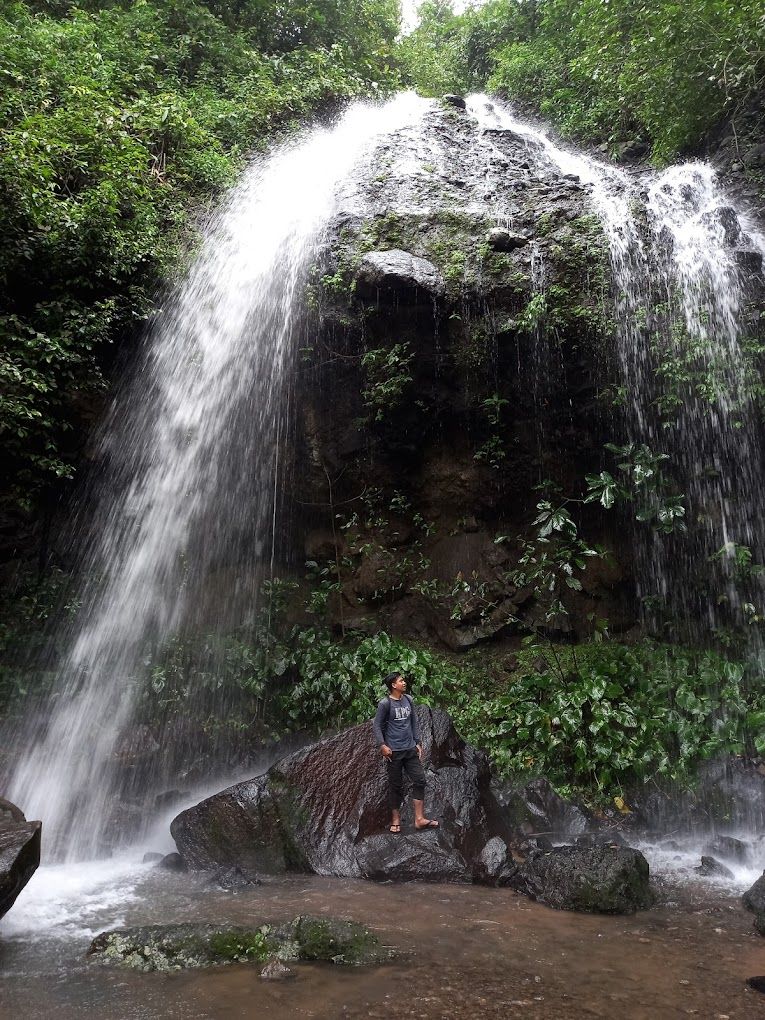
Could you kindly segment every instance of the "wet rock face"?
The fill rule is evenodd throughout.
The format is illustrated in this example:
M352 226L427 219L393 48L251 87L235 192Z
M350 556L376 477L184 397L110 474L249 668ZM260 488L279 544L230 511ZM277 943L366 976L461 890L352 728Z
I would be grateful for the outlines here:
M628 914L651 906L652 896L649 887L649 867L644 855L635 849L619 847L583 848L562 845L550 851L532 851L512 880L512 886L532 898L555 908L593 913Z
M37 821L27 822L19 808L3 799L0 803L0 918L11 908L17 897L34 873L40 863L41 835L41 823Z
M443 295L445 288L443 277L437 268L432 262L399 250L369 252L362 259L355 277L357 293L361 296L401 298L405 297L427 299L428 294L439 296Z
M711 856L706 855L702 855L700 866L694 870L703 877L715 877L727 879L731 879L734 877L732 872L724 865Z
M588 830L590 823L588 815L578 806L563 799L545 777L539 777L523 783L499 783L494 786L495 793L509 824L527 835L546 835L555 834L570 837L580 836Z
M247 929L239 927L217 927L213 925L184 924L116 929L102 933L92 941L87 955L97 961L144 972L155 971L165 972L235 963L261 963L270 959L268 978L286 977L283 961L310 961L352 966L378 964L390 959L391 955L363 925L343 920L298 916L286 924L253 926Z
M745 908L757 914L765 913L765 872L763 874L742 897L742 902Z
M560 174L532 141L510 130L482 130L471 116L451 104L429 110L421 126L384 140L354 181L357 186L330 225L314 268L309 330L318 339L303 363L304 385L299 386L299 419L300 534L318 535L327 526L325 465L332 465L334 499L349 506L360 492L382 492L386 505L330 541L306 546L307 557L347 562L341 593L329 605L329 622L337 629L380 630L464 650L500 638L533 613L534 593L511 586L508 564L496 563L496 535L514 536L528 527L529 493L539 480L540 422L544 419L545 472L567 491L595 466L606 437L597 403L611 341L604 299L609 280L607 245L584 184ZM590 634L592 614L609 618L614 633L632 626L636 617L627 549L624 576L566 597L573 636ZM435 579L449 590L459 578L473 578L484 594L477 605L452 606L431 597L421 583ZM393 493L405 494L411 508L391 535ZM622 547L611 550L622 564Z
M390 835L385 766L367 722L287 757L262 776L222 791L176 817L170 827L179 851L191 869L206 870L239 866L246 873L277 873L293 870L348 877L419 879L442 881L495 880L501 870L497 865L493 879L480 857L490 839L497 837L505 846L511 837L491 790L487 758L459 738L447 713L417 706L428 778L425 810L441 822L440 830L414 832L409 797L402 812L403 833Z
M729 754L702 762L698 770L698 782L694 790L672 786L645 794L642 790L629 791L628 801L635 809L638 822L646 829L657 832L679 829L703 832L731 828L757 832L765 828L765 764ZM750 848L741 841L726 835L711 836L705 852L732 860L745 861L751 852Z

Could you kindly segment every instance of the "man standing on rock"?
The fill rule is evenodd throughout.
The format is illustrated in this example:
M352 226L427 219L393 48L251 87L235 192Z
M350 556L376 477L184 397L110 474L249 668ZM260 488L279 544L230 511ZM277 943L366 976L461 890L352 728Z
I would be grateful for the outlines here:
M422 750L419 728L412 698L406 694L406 681L400 673L394 672L385 677L384 682L390 694L379 702L373 724L374 736L386 761L389 790L389 801L392 813L390 832L396 834L401 832L400 812L402 800L403 776L404 770L412 783L415 829L438 828L438 822L424 816L425 772L421 762Z

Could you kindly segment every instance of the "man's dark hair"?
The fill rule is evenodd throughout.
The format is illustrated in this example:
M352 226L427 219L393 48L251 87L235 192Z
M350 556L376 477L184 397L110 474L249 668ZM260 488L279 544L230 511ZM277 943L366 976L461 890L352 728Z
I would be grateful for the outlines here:
M390 693L392 686L396 679L402 675L400 671L396 671L391 673L390 673L384 678L383 683L387 688Z

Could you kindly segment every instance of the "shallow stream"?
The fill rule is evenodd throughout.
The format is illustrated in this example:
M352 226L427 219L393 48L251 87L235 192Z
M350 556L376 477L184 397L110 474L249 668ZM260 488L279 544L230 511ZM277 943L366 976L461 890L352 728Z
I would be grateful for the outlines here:
M765 972L765 944L752 928L752 916L740 906L740 894L757 872L742 872L726 884L698 878L676 848L646 848L660 899L653 909L628 918L557 913L510 891L470 886L391 884L302 876L267 880L263 885L234 895L205 884L204 876L167 873L141 862L141 853L104 862L42 866L0 926L0 1017L5 1018L98 1018L102 1020L217 1020L238 1017L300 1018L416 1017L437 1020L473 1017L573 1018L669 1018L689 1016L738 1020L765 1016L765 997L747 987L746 978ZM346 969L324 965L297 965L297 979L281 983L261 981L259 965L236 965L173 974L124 972L88 960L84 954L93 935L114 926L204 921L250 925L290 918L300 913L340 916L363 922L399 954L394 962L380 969Z

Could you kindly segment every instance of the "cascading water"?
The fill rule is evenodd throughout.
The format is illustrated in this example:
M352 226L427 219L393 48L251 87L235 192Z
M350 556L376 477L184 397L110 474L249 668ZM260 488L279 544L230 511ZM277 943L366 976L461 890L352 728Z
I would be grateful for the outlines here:
M408 94L380 107L359 104L349 109L333 129L320 129L252 165L210 229L201 254L150 336L142 366L126 395L116 401L101 441L101 454L111 462L97 517L97 538L86 560L82 603L54 691L49 722L26 738L30 751L13 778L9 794L32 817L44 819L46 845L67 858L91 858L101 850L116 784L114 748L132 716L144 664L209 597L204 591L215 571L228 571L228 586L219 606L206 606L205 613L225 617L234 601L252 614L263 566L272 556L276 494L289 397L288 368L300 319L303 284L321 233L335 206L339 186L381 136L420 119L428 102Z
M759 273L765 240L745 214L736 211L720 189L712 166L694 163L639 177L558 146L545 133L517 120L509 110L481 95L469 99L468 110L483 129L509 131L523 139L540 173L573 175L587 187L608 241L612 268L618 355L629 440L669 457L669 467L686 497L689 534L669 537L645 531L636 540L638 594L649 604L664 604L683 634L702 640L727 621L744 627L758 609L750 588L746 598L741 595L741 548L757 564L765 553L765 526L759 509L764 479L760 428L752 403L744 341L749 324L746 317L747 269ZM754 629L752 653L760 654ZM761 600L762 583L753 578Z
M260 580L273 555L280 458L284 458L291 353L301 322L301 293L327 224L352 173L392 131L419 124L431 104L415 97L400 97L384 107L353 106L332 131L321 130L253 165L209 231L202 253L150 336L143 363L125 396L116 402L99 445L109 468L96 517L96 536L84 563L88 581L45 725L25 738L32 750L19 767L8 794L31 816L44 818L47 845L70 857L91 858L102 846L116 787L115 746L133 714L142 674L169 637L201 616L220 625L252 615ZM491 141L491 130L508 131L523 139L539 177L575 176L588 191L609 242L629 439L669 454L693 518L704 517L700 540L644 540L638 557L640 595L663 595L679 617L718 623L711 599L691 579L694 568L716 550L750 545L756 558L765 545L756 509L762 474L755 431L740 363L744 280L731 247L765 249L765 243L717 190L710 168L694 165L640 178L563 148L485 97L471 97L467 109L477 125L474 148L494 174L501 173L501 154ZM436 171L450 174L449 155L438 138L419 131L386 153L398 187L396 208L423 209L423 180ZM673 341L681 327L695 362L709 371L711 403L685 381L677 421L666 429L656 374L659 341ZM512 227L512 217L475 180L463 194L464 206ZM728 603L739 599L727 552L720 561ZM544 294L543 266L537 265L535 285Z

